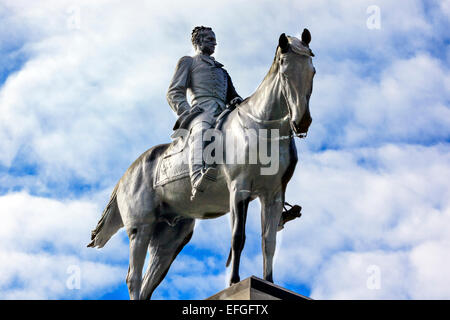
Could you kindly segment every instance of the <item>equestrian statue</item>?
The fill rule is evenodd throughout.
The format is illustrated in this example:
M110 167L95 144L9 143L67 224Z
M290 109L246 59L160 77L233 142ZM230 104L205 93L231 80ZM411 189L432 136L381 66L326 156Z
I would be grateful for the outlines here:
M251 96L243 100L236 91L230 76L220 63L212 57L216 44L216 36L210 27L198 26L192 32L192 42L196 55L183 57L179 60L167 93L167 99L170 106L179 117L175 123L172 143L157 145L148 150L132 163L115 187L109 201L96 227L92 232L89 247L102 248L119 229L124 227L129 238L130 256L126 281L131 299L149 299L168 271L175 258L192 237L196 219L209 219L222 216L230 212L232 237L227 266L231 264L230 286L240 281L239 272L240 257L245 243L245 227L249 201L259 198L261 206L262 249L263 257L263 279L273 282L273 258L275 251L277 231L281 230L286 222L300 216L301 207L297 205L292 206L285 202L285 191L295 169L298 160L294 137L305 137L312 121L309 109L309 103L315 71L312 61L314 55L309 47L312 34L305 28L300 38L280 34L273 63L263 81ZM142 273L147 251L150 256L144 277ZM187 93L191 98L191 103L187 99Z

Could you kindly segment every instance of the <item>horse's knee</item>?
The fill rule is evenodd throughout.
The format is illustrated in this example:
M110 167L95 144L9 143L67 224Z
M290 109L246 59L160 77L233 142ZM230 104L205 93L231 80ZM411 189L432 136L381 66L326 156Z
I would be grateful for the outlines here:
M126 231L129 238L131 242L138 242L143 241L146 246L145 242L148 240L151 230L151 226L150 222L145 224L140 224L129 226L126 227Z
M133 227L131 228L127 228L126 230L127 234L130 239L131 240L132 240L137 236L138 232L138 228L137 227Z

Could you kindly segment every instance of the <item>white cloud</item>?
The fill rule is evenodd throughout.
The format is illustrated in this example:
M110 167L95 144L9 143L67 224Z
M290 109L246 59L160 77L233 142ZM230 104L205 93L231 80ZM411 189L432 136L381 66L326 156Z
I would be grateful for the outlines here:
M65 200L61 201L32 196L26 193L22 192L5 195L0 197L1 220L0 233L0 297L7 299L47 299L93 297L114 287L125 279L126 271L123 263L127 261L128 253L128 248L119 235L115 236L104 251L94 250L85 247L90 239L90 230L94 228L101 213L101 208L90 200ZM80 268L81 281L79 290L71 290L65 285L71 273L67 272L70 266L76 266Z
M108 264L87 261L74 256L41 253L37 254L33 254L17 252L6 252L2 251L0 254L2 261L0 283L1 294L0 295L1 299L58 299L69 298L73 299L90 298L94 298L100 294L105 294L119 284L125 277L126 271L126 267L116 266ZM79 289L75 286L70 285L71 281L70 277L74 274L70 266L78 267L80 271Z
M446 253L450 248L448 238L443 241L435 241L425 242L409 250L382 250L367 252L338 252L319 270L319 275L315 279L311 295L318 299L447 299L450 295L449 285L450 281L450 275L448 271L449 259ZM379 277L379 287L373 285L370 279L375 276ZM370 268L375 266L380 272L376 275Z
M412 297L408 295L410 276L405 266L408 262L407 256L403 251L391 253L374 251L376 252L359 253L351 252L341 252L332 257L326 267L318 270L319 274L316 279L311 295L317 299L407 299ZM378 275L373 273L370 268L375 266L379 272L379 286L371 284L371 277Z
M157 290L152 298L157 300L164 299L169 299L174 300L181 299L185 299L186 294L192 299L196 300L200 299L204 299L224 289L225 287L225 281L226 277L224 273L216 275L206 274L192 274L188 273L187 275L181 275L177 274L172 276L168 280L167 277ZM164 291L164 295L160 294Z
M388 145L383 147L341 151L328 151L318 154L306 154L298 169L300 175L289 185L287 199L296 199L303 207L304 214L298 221L284 230L283 242L275 272L286 283L305 283L312 286L312 298L420 298L414 288L417 282L431 281L428 287L439 286L439 279L445 282L450 276L445 264L440 263L446 254L445 247L450 239L447 231L450 226L450 189L447 182L450 175L448 164L450 154L447 146L424 147L418 146L398 146ZM408 260L420 246L431 241L437 244L436 249L423 257L423 262L430 261L430 266L440 271L433 284L430 279L425 280L423 273L414 271L415 266ZM371 264L381 264L389 256L393 265L383 268L385 290L373 292L365 287L366 269ZM448 298L448 292L437 290L431 297ZM353 277L351 267L356 258L359 277ZM387 274L413 274L406 279L395 275L391 278ZM361 159L370 159L371 163L363 163ZM298 266L298 272L293 275L294 266ZM376 257L376 259L366 259L366 255Z
M448 254L446 254L450 249L450 242L447 236L446 241L427 241L415 247L411 252L410 256L411 268L415 275L410 284L412 288L411 292L411 296L416 299L447 299L450 295L450 277L448 267L450 263Z
M426 54L418 54L410 58L394 60L380 73L380 77L375 80L362 77L353 70L356 62L337 62L333 71L317 75L315 80L314 93L311 99L311 112L314 120L309 135L311 147L316 148L325 144L334 147L345 148L359 146L378 145L389 142L396 143L422 143L427 144L446 139L450 136L450 111L448 106L450 83L448 68L443 62Z

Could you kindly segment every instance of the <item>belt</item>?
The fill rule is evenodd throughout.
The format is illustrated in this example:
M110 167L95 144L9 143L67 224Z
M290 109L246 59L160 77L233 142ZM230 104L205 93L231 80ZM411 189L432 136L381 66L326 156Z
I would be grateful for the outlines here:
M196 97L192 99L191 105L193 106L197 105L201 105L205 103L209 103L213 101L217 103L222 110L225 109L226 104L225 101L219 98L210 96L202 96L200 97Z

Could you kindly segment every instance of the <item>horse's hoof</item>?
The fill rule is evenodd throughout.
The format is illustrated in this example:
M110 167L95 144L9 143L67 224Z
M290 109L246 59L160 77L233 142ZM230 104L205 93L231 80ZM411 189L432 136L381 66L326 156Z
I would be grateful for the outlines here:
M284 203L292 207L288 211L285 207L285 211L282 212L282 215L279 222L277 231L279 231L283 229L285 224L290 221L295 219L301 217L301 213L302 207L298 205L296 205L292 206L287 203Z
M240 282L240 277L238 276L234 277L233 277L230 279L229 286L231 286L235 284Z

